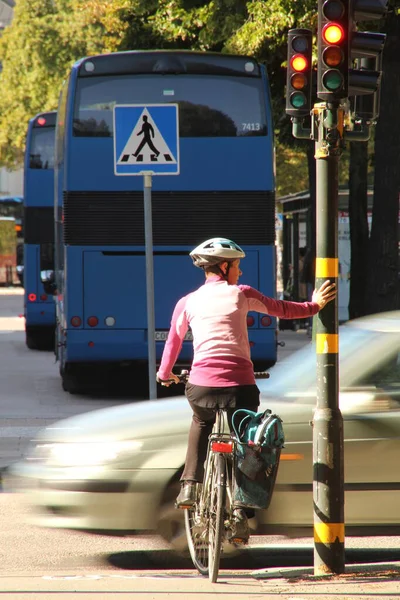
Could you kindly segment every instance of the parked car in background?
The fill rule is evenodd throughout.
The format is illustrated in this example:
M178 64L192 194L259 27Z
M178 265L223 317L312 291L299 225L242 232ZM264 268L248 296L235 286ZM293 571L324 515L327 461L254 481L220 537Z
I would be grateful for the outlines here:
M25 459L10 468L8 487L26 491L26 501L35 509L33 521L42 526L121 535L128 535L147 530L159 533L179 548L183 544L182 511L173 509L184 462L191 412L184 397L144 402L103 409L66 419L44 429L35 441ZM340 404L344 420L345 448L345 511L346 533L360 528L366 532L400 525L400 360L400 311L366 317L348 323L340 328ZM316 359L312 343L274 366L269 380L259 380L263 409L270 408L283 418L286 440L273 499L268 511L258 511L256 516L259 533L278 532L289 536L313 525L312 482L312 421L316 400Z

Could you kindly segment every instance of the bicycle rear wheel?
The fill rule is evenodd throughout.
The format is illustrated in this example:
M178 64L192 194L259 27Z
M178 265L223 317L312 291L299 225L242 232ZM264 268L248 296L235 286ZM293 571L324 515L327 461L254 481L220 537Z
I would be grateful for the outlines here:
M210 509L209 514L209 525L208 529L209 533L209 559L208 557L209 568L208 575L211 582L216 583L218 575L223 538L224 521L226 497L226 478L225 459L222 454L213 454L212 465L211 486L209 504Z
M207 576L209 571L209 563L208 536L207 525L200 516L199 507L199 486L198 484L196 493L197 501L193 507L185 510L185 527L189 550L192 561L195 567L201 575Z

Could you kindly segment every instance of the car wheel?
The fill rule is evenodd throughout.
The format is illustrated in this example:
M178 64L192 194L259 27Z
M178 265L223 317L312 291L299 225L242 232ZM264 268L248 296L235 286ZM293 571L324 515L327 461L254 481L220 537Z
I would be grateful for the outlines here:
M171 482L167 487L162 498L159 511L158 520L157 531L160 536L171 545L172 549L181 554L188 555L188 548L184 520L184 511L180 509L175 509L175 502L180 490L180 482L177 480Z
M180 490L180 480L173 480L168 485L161 500L158 518L157 532L171 547L174 551L183 556L188 557L190 556L186 535L184 516L184 510L175 508L175 502ZM223 548L224 556L231 556L239 554L243 551L244 547L225 542ZM254 520L249 523L251 532L254 532Z

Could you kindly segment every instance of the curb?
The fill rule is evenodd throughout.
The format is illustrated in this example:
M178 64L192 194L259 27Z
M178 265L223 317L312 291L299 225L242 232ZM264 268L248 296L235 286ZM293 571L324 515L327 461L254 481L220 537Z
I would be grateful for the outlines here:
M275 568L256 570L251 572L252 577L259 580L268 579L285 579L291 582L299 581L313 583L323 581L348 581L357 580L360 576L365 577L382 577L384 580L390 578L395 580L398 579L400 585L400 562L387 562L383 563L365 563L346 565L344 574L314 575L314 567L284 568Z

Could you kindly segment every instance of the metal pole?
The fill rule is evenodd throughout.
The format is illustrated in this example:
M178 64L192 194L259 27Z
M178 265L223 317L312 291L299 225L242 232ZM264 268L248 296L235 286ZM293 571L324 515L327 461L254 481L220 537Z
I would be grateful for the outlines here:
M152 197L151 193L152 183L152 178L151 174L144 174L144 214L145 236L146 272L146 287L147 309L148 354L149 393L150 399L157 399L156 370L156 356L155 333L154 296L154 279L153 256L153 242L152 219Z
M313 492L314 514L314 575L340 574L344 572L344 496L343 421L339 406L338 347L338 298L331 302L318 314L316 334L317 369L317 404L313 421ZM316 288L328 279L338 285L338 163L342 148L343 126L343 110L336 105L328 104L320 104L315 107L314 112L318 120L318 138L316 142L316 184L317 244L316 273Z

